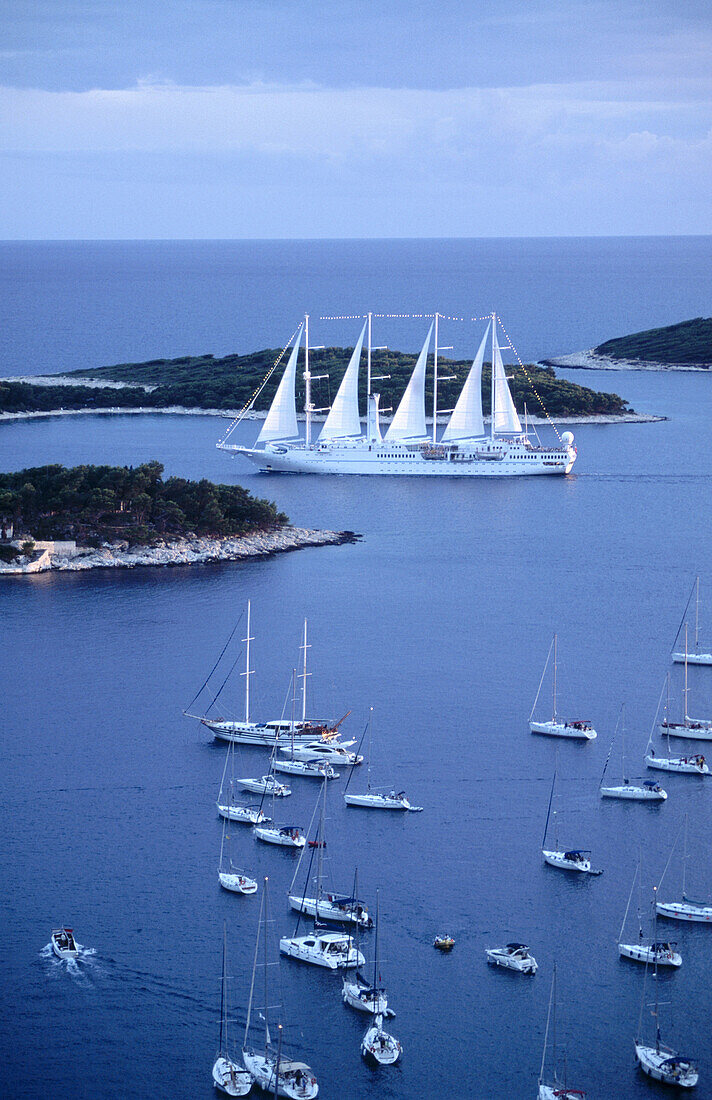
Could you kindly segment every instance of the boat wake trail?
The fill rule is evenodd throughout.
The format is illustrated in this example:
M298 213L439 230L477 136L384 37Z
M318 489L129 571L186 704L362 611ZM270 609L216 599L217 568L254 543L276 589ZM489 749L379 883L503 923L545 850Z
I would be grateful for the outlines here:
M57 974L65 971L78 985L91 986L91 976L103 973L103 968L96 958L97 952L95 948L86 948L77 942L78 958L62 959L58 958L53 951L51 943L47 943L39 952L39 957L44 961L50 964L52 973Z

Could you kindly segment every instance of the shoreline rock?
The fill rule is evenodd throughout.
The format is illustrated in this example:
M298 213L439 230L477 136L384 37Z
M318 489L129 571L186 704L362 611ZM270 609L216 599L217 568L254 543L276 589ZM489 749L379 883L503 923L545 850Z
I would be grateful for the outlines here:
M315 530L288 526L277 530L258 532L247 536L216 538L199 537L175 539L158 545L126 549L125 541L104 545L98 549L84 548L71 558L48 554L47 559L39 570L36 563L13 565L0 563L0 575L35 575L52 571L79 572L97 568L134 568L138 566L174 566L245 560L311 547L352 543L362 537L350 531Z
M564 356L540 360L541 365L557 368L620 371L634 370L638 371L703 372L710 373L710 366L705 364L677 364L661 363L653 361L637 360L614 359L596 354L594 348Z

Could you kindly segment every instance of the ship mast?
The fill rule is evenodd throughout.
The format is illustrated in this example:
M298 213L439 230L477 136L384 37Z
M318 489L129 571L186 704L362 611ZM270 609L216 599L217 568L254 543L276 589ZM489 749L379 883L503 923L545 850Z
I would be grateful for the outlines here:
M434 445L437 441L437 396L438 374L438 341L439 319L439 314L436 310L435 315L434 342L434 366L433 389L433 424L432 439Z
M306 699L307 677L311 674L307 672L307 651L310 647L307 643L307 620L305 617L304 624L303 645L299 648L303 650L303 667L301 675L302 683L302 723L304 724L306 720Z
M491 376L491 422L490 437L494 441L495 433L496 394L495 377L495 357L496 335L496 313L493 311L491 315L492 329L492 353Z
M368 415L368 409L371 393L371 364L372 342L372 312L368 311L368 332L367 355L367 417Z
M246 678L245 693L245 724L249 724L250 718L250 696L249 691L250 677L253 672L250 667L250 642L255 639L250 635L250 623L251 603L248 599L247 610L247 624L246 637L241 640L246 643L246 663L245 672L240 674Z
M310 444L311 440L311 374L309 368L309 314L305 314L305 368L304 372L305 388L305 414L306 418L305 441L307 448Z

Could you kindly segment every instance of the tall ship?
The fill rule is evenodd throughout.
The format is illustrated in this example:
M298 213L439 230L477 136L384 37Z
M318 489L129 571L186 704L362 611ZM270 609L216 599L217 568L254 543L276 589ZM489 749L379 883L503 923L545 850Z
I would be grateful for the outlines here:
M403 396L384 434L381 429L378 393L372 392L371 357L371 314L368 315L335 398L317 437L313 438L313 416L318 411L312 402L308 314L297 330L289 360L253 448L229 442L232 427L217 447L248 458L263 472L287 472L337 474L490 477L501 476L569 474L577 456L572 432L564 432L556 443L545 447L531 441L512 400L497 334L498 318L493 312L458 399L441 436L437 439L438 343L438 313L434 317ZM305 344L304 368L306 429L303 439L299 433L296 405L296 364L303 335ZM491 342L492 374L490 424L486 431L482 403L482 369L489 338ZM367 342L367 415L365 435L362 430L358 404L359 371L366 338ZM433 338L433 425L430 434L426 428L425 380L429 351Z

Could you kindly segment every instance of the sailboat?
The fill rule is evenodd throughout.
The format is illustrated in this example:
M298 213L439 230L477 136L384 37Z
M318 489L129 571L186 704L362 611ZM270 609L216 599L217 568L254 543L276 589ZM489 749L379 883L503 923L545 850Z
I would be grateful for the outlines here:
M697 576L685 610L685 616L692 597L692 592L695 592L695 642L693 652L681 651L673 651L672 660L677 663L682 663L686 661L690 664L705 665L712 665L712 653L703 651L700 651L699 638L699 576Z
M245 643L245 671L241 673L245 680L245 720L234 720L184 712L185 716L196 718L211 731L216 739L272 749L275 745L292 744L306 744L322 738L328 741L336 736L336 732L327 721L308 720L306 716L306 683L308 675L307 668L307 650L312 647L307 644L307 624L305 619L302 647L303 655L302 719L297 722L286 720L282 717L261 723L252 722L250 715L250 679L254 672L250 667L250 646L254 638L250 633L251 601L247 602L247 636L241 640ZM217 668L230 640L229 638L213 670ZM225 686L229 673L220 690ZM207 685L210 675L201 689ZM218 699L219 691L212 703Z
M588 721L579 720L569 721L558 715L557 708L557 682L558 662L557 658L558 642L558 637L555 632L551 643L534 702L529 718L529 727L531 732L555 737L583 740L591 740L596 738L597 732ZM552 718L544 721L534 720L534 716L547 669L553 653Z
M670 676L668 671L663 689L666 693L665 717L666 755L658 755L654 747L653 736L662 699L662 691L658 704L649 739L645 757L645 762L648 768L686 774L710 775L710 769L703 754L695 753L684 756L672 756L670 747L668 721L669 709L669 692Z
M565 1082L561 1082L557 1070L556 1025L556 1013L557 1009L556 994L557 966L554 962L543 1050L541 1065L538 1081L538 1100L584 1100L586 1094L581 1090L568 1087ZM553 1078L545 1081L544 1074L550 1022L553 1016Z
M603 782L611 753L610 749L606 759L600 785L600 797L628 800L651 801L663 801L667 799L667 794L657 782L652 780L643 780L636 784L631 784L626 774L625 763L625 707L623 703L619 719L621 730L621 754L623 778L623 785L603 787ZM615 733L610 747L615 743ZM616 724L616 733L619 728Z
M326 788L328 784L324 780L319 798L320 814L315 846L311 850L309 866L307 870L304 892L300 895L294 892L295 883L300 871L303 854L298 863L289 889L288 898L291 908L300 913L314 917L317 925L324 921L342 924L356 924L364 928L372 928L372 919L365 904L359 898L323 891L323 869L324 851L326 847L325 830ZM314 896L307 896L311 874L311 870L315 850L317 854L316 887Z
M224 924L221 993L221 1007L219 1048L212 1071L212 1077L215 1088L222 1094L234 1097L245 1096L250 1092L253 1082L250 1073L230 1057L228 1033L228 1006L226 960L227 956L226 939L226 928Z
M253 833L256 839L278 846L289 847L303 849L306 843L306 837L302 830L299 826L290 824L279 824L270 817L263 823L256 824L253 828ZM272 814L274 814L274 801L279 785L275 784L270 791L263 791L261 806L269 792L272 796ZM274 778L272 772L277 747L275 743L270 758L270 769L269 778Z
M553 812L554 820L555 846L553 850L545 849L556 778L556 768L553 777L545 828L542 843L542 854L546 863L555 868L594 875L600 875L602 871L593 869L589 857L591 851L582 849L574 849L560 850L558 843L557 811Z
M238 801L235 796L234 755L234 742L228 742L225 764L223 770L218 798L216 805L220 816L231 821L253 825L271 821L262 811L261 807L256 807L244 801ZM225 785L228 764L230 764L231 773L226 792Z
M228 819L224 818L223 823L219 865L218 866L218 879L221 886L227 891L249 895L257 892L257 882L249 877L244 871L234 865L231 860L225 863L225 841L230 838L226 831L228 827Z
M407 386L385 436L380 427L379 394L372 391L371 356L372 313L367 316L334 401L317 440L312 439L312 415L318 411L312 402L308 314L298 329L288 362L254 447L246 447L230 442L230 435L242 418L237 419L217 445L220 450L246 457L263 471L339 474L447 476L496 476L568 474L577 457L572 432L564 432L557 443L544 447L534 445L525 433L511 396L497 333L499 320L493 312L464 385L441 438L437 440L437 401L439 321L442 315L436 312ZM297 420L295 387L298 353L303 334L305 342L304 366L306 435L300 440ZM491 389L491 421L489 433L485 432L481 387L484 356L490 331L493 378ZM358 404L358 381L361 357L368 330L367 431L362 435ZM430 345L433 338L433 428L430 436L426 428L425 379Z
M347 806L353 806L363 808L402 811L420 812L424 808L412 806L406 796L404 791L397 792L392 788L387 794L377 791L372 791L371 786L372 713L374 708L371 706L368 723L367 788L366 792L361 794L348 793L348 789L353 773L351 772L344 791L344 800Z
M282 752L289 752L289 757L284 759L276 758L273 762L273 770L282 773L300 776L305 778L334 779L339 778L339 775L329 763L319 760L300 760L295 757L295 746L293 736L295 725L294 715L295 709L295 697L296 669L293 669L292 680L292 713L291 724L292 738L290 748L281 747ZM349 711L334 728L335 733L348 715Z
M689 696L688 677L688 626L686 622L685 627L684 676L684 688L683 692L684 706L683 722L672 722L667 714L661 725L661 729L670 736L699 740L712 740L712 719L694 719L689 716L688 700Z
M383 1029L383 1014L377 1012L372 1023L364 1035L361 1045L362 1056L368 1061L381 1065L391 1065L396 1063L402 1055L402 1044L395 1038ZM376 924L375 929L373 987L376 991L379 977L378 962L378 952L380 913L379 895L377 890Z
M275 1051L270 1034L269 1023L270 1004L269 1000L268 975L269 964L267 938L268 910L268 880L265 876L261 901L243 1046L243 1063L260 1088L275 1095L288 1097L292 1100L314 1100L319 1093L318 1083L313 1071L307 1064L281 1056L281 1041ZM248 1046L248 1041L251 1023L260 938L261 931L263 935L264 1004L262 1015L265 1026L264 1048L258 1050Z
M645 942L642 925L640 905L640 899L638 906L638 940L634 943L624 943L622 940L634 889L637 880L640 894L641 882L641 877L640 873L641 863L639 858L636 868L619 936L618 948L620 956L637 962L648 963L656 963L661 966L679 967L682 963L682 956L675 950L676 944L668 941L658 941L656 935L650 942Z
M692 922L712 924L712 900L706 901L695 900L687 895L686 890L687 864L687 815L685 816L684 831L683 874L682 883L682 902L656 902L656 908L657 914L671 919Z
M374 956L374 966L373 981L369 982L358 968L353 974L346 975L343 980L342 995L344 1003L358 1010L381 1016L394 1014L388 1007L387 993L381 982L378 960ZM357 923L354 938L356 949L359 950L359 937L360 927ZM358 896L358 875L356 870L354 878L354 896Z
M653 1015L655 1019L655 1041L654 1045L644 1043L640 1037L642 1030L642 1019L645 1000L645 983L644 981L637 1035L634 1043L636 1060L644 1073L654 1079L670 1085L685 1088L694 1088L697 1084L699 1076L696 1064L689 1057L681 1055L673 1049L662 1043L659 1022L658 987L657 973L658 961L656 954L654 961L655 1006ZM646 963L646 979L648 970ZM657 903L654 907L657 913Z

